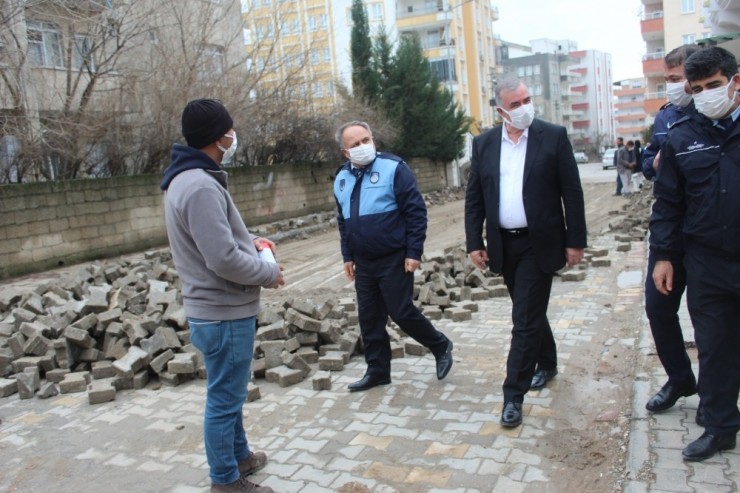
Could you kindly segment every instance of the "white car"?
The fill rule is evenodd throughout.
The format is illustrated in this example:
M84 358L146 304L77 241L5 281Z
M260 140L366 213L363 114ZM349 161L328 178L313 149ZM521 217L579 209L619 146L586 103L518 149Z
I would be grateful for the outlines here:
M574 157L576 162L580 164L584 164L589 162L588 156L583 152L574 152Z
M617 153L617 148L608 148L604 153L602 157L602 169L606 170L615 167L614 162L614 158L616 151Z

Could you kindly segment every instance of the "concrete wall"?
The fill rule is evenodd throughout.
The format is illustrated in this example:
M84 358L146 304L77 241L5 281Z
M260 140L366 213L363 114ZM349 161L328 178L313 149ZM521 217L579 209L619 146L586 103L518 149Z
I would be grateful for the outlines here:
M136 176L57 182L50 182L0 186L0 279L89 260L109 257L167 244L163 217L162 194L158 186L160 175L141 175ZM229 189L248 226L334 209L332 185L337 163L323 163L297 166L271 166L229 169ZM447 187L446 165L414 160L411 165L416 174L420 189L425 192Z

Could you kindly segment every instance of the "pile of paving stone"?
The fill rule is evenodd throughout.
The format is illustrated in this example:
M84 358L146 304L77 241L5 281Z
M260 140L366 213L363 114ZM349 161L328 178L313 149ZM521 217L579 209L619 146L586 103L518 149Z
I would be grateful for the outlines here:
M96 262L67 277L40 286L32 292L21 295L7 290L0 292L0 398L18 393L21 399L50 397L59 393L87 392L90 404L113 401L118 390L144 388L150 381L171 386L206 376L202 355L191 343L179 290L179 280L168 251L146 252L143 259ZM255 379L265 379L285 387L312 377L313 389L331 389L331 372L341 371L353 355L362 352L355 300L324 293L322 298L296 298L264 307L259 316L252 370ZM463 248L451 248L444 252L426 254L415 276L414 300L430 320L449 319L456 322L469 321L479 301L508 295L501 278L474 268ZM399 328L390 323L393 357L425 354L428 350L403 334ZM559 273L562 280L578 281L586 278L583 269ZM592 266L605 259L607 251L590 251L586 258ZM259 388L250 383L250 400L259 398Z
M647 236L649 229L649 219L652 205L654 201L653 191L651 182L645 181L642 187L636 192L632 193L625 203L621 210L611 211L610 215L614 216L614 220L610 222L608 228L618 242L617 251L630 251L632 241L644 241Z

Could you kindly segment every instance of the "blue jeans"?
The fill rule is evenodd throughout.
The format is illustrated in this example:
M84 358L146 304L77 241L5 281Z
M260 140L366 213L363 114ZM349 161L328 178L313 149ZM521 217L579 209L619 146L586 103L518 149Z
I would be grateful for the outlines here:
M256 327L256 317L249 318L229 321L212 321L192 318L188 319L192 344L203 354L207 373L207 392L204 422L204 438L206 452L212 483L225 484L236 481L240 476L237 463L251 455L243 425L243 414L242 409L247 396L247 385L250 379L250 369L253 356Z

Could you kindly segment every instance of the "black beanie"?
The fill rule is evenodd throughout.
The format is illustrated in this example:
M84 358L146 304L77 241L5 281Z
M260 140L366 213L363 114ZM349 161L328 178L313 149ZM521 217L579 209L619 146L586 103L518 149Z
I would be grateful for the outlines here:
M233 121L227 110L220 101L212 99L198 99L189 102L183 111L182 116L182 133L187 142L188 146L198 149L204 148L226 134L233 126Z

